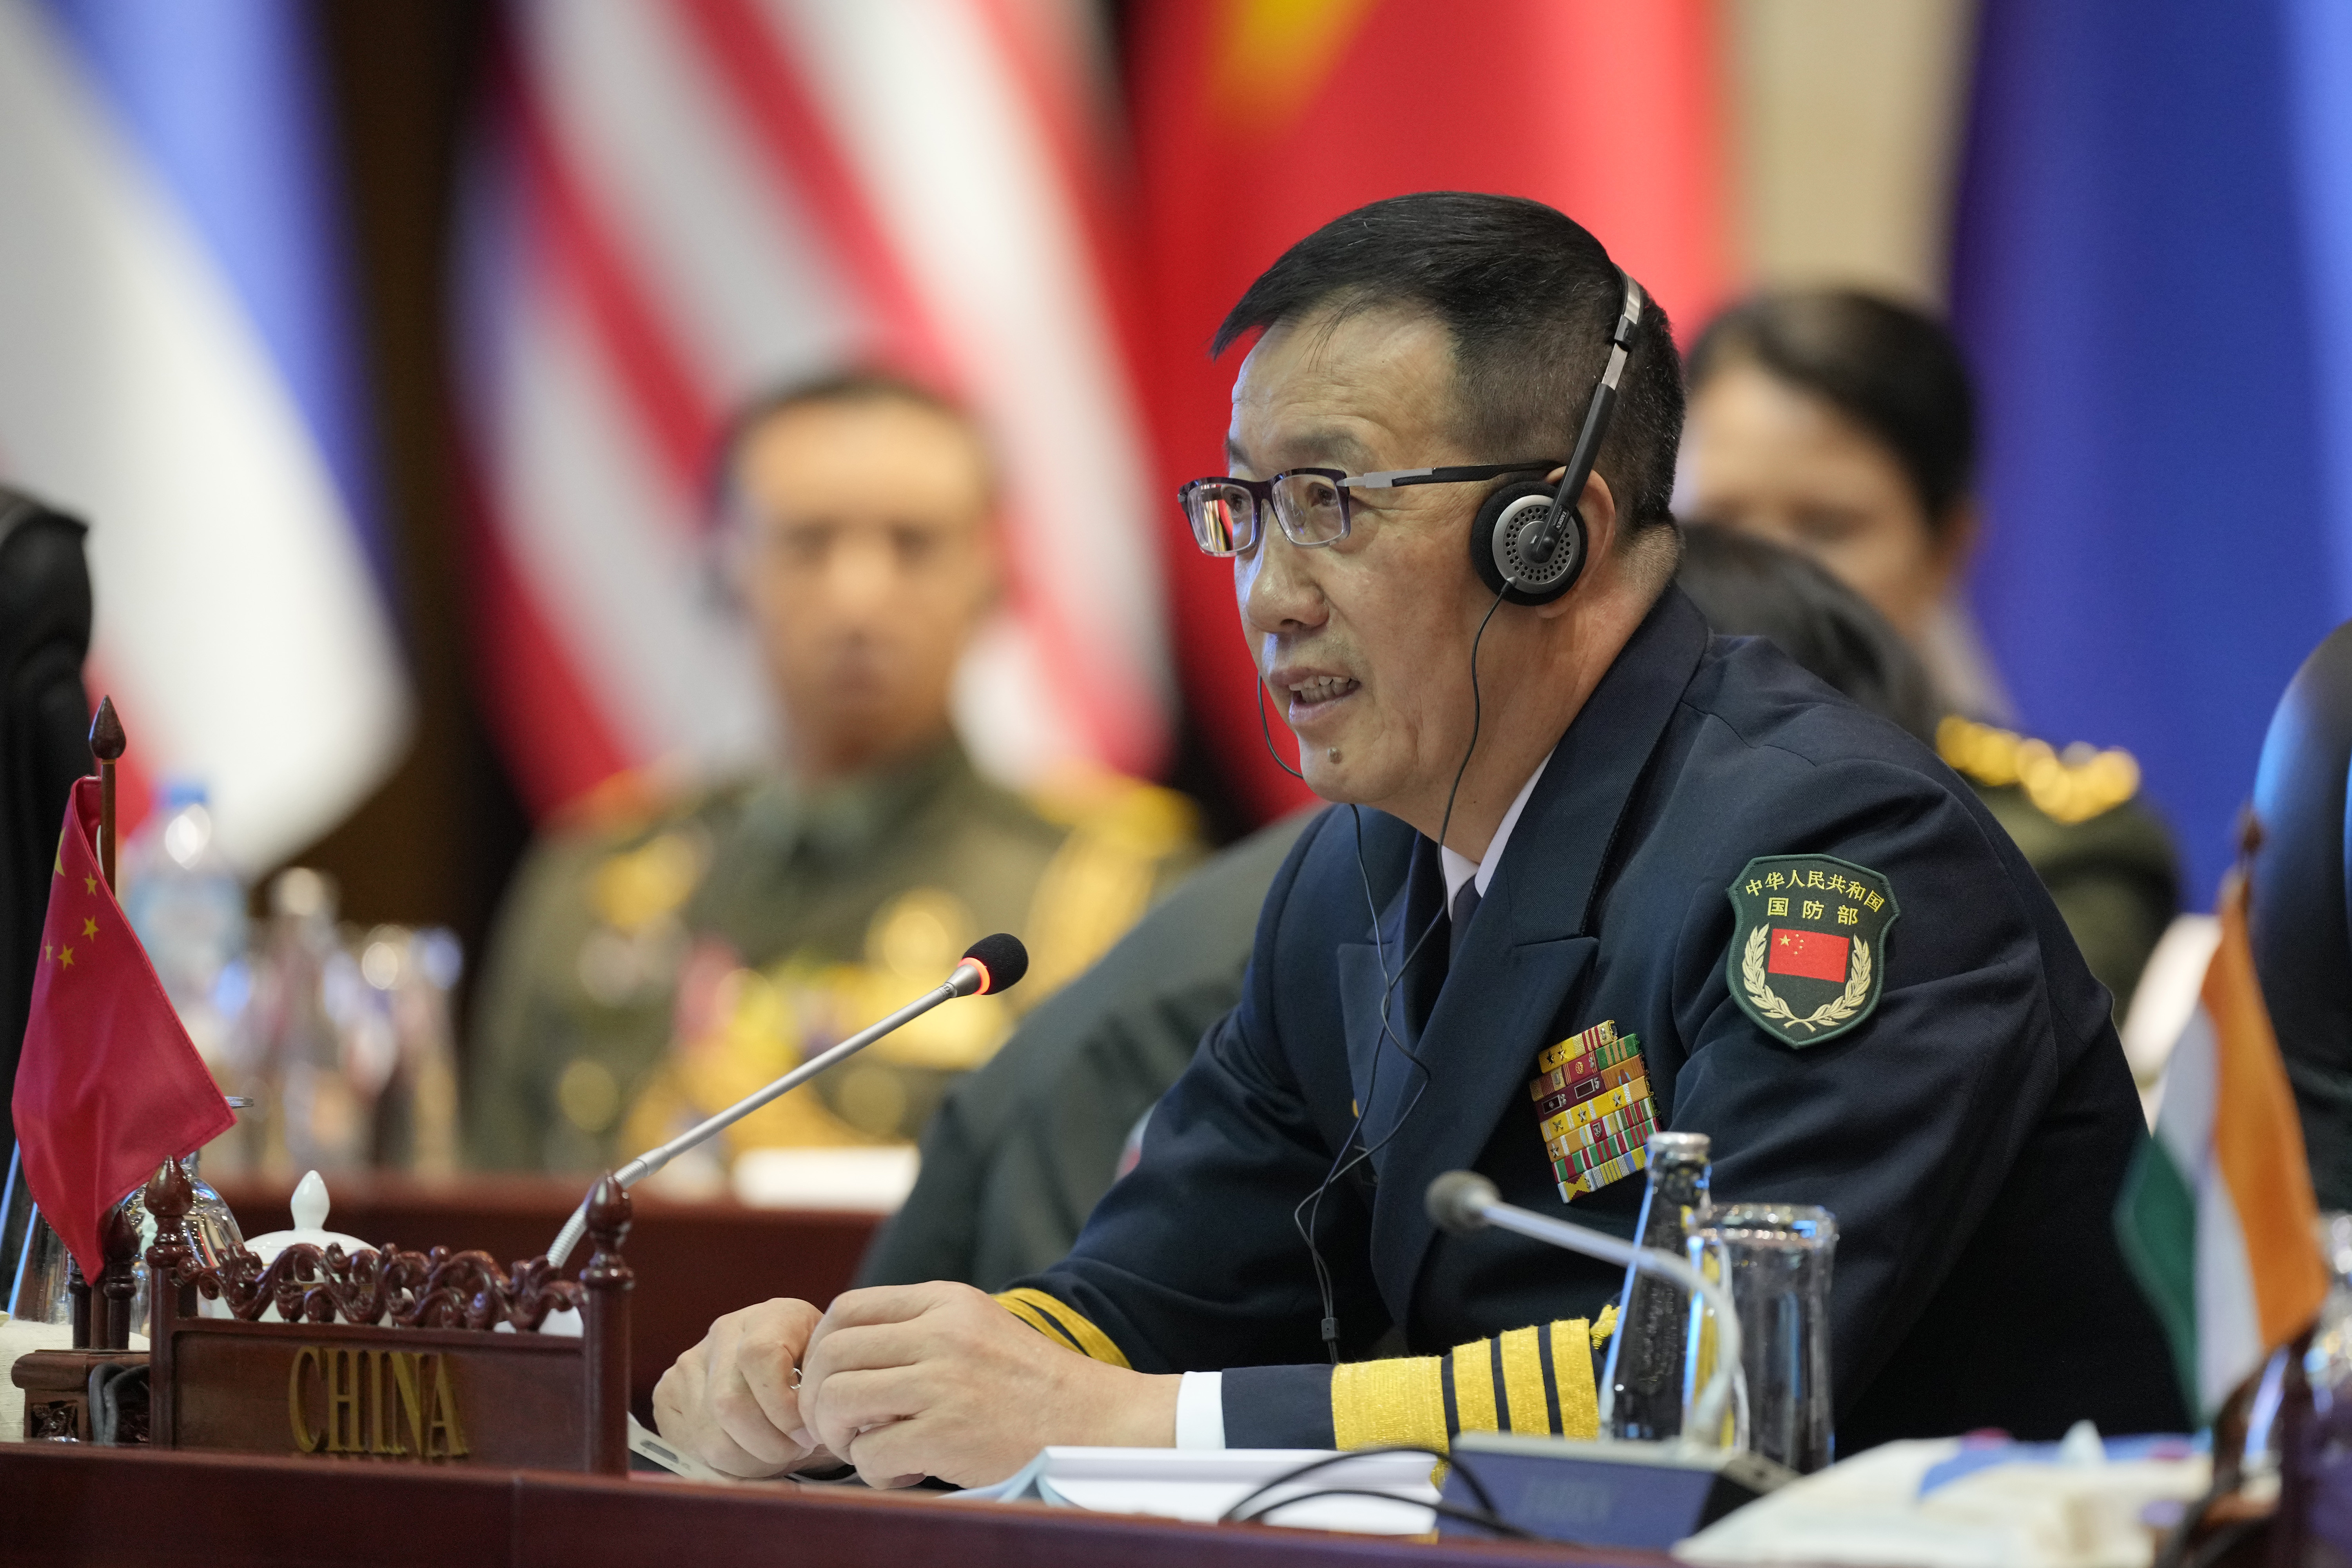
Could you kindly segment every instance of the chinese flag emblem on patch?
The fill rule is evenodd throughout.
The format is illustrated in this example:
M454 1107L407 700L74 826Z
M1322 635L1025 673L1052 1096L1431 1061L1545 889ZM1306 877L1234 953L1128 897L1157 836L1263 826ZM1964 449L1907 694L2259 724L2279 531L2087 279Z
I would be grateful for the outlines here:
M1843 983L1847 976L1851 942L1846 937L1811 931L1774 928L1771 932L1768 967L1769 973L1799 976Z
M1899 912L1892 888L1882 873L1832 857L1801 854L1752 859L1727 889L1736 921L1726 976L1733 1001L1769 1036L1800 1048L1822 1042L1863 1026L1875 1008L1887 973L1887 942Z

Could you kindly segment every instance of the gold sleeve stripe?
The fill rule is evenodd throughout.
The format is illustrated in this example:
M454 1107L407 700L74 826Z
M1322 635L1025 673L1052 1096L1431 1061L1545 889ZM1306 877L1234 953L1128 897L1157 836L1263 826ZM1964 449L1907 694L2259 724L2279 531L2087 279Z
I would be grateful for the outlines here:
M1074 1351L1077 1348L1074 1342L1033 1305L1020 1298L1020 1293L1003 1292L992 1298L1002 1306L1035 1331Z
M1410 1445L1446 1450L1448 1433L1439 1357L1393 1358L1339 1365L1333 1369L1330 1393L1335 1447L1344 1450L1380 1445Z
M1509 1431L1519 1433L1549 1433L1551 1428L1537 1328L1531 1326L1506 1331L1499 1340L1501 1367Z
M1046 1293L1028 1287L1000 1293L992 1298L1021 1320L1088 1358L1126 1369L1130 1364L1114 1342L1089 1320Z
M1482 1340L1455 1348L1451 1353L1457 1431L1499 1432L1492 1363L1492 1340Z
M1560 1436L1574 1438L1593 1438L1598 1436L1597 1392L1593 1383L1590 1331L1582 1320L1554 1321L1547 1329L1560 1419Z
M1451 1385L1453 1431L1508 1431L1591 1438L1598 1436L1597 1392L1591 1363L1592 1348L1615 1324L1606 1312L1599 1324L1579 1318L1508 1331L1496 1340L1481 1340L1456 1347L1444 1357L1400 1358L1339 1365L1332 1371L1331 1399L1335 1446L1343 1450L1380 1444L1410 1444L1446 1449L1449 1420L1447 1384ZM1553 1424L1556 1394L1559 1425Z

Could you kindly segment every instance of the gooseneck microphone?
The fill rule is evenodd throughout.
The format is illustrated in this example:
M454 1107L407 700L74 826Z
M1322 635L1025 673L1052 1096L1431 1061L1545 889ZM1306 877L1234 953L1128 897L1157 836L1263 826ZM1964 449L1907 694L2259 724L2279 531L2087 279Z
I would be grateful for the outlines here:
M937 1006L955 998L1003 993L1017 984L1026 973L1030 959L1023 943L1010 933L995 933L972 943L944 984L832 1047L658 1148L642 1153L612 1173L625 1190L722 1130ZM561 1267L584 1232L593 1187L560 1231L547 1256L551 1267Z
M1728 1288L1664 1249L1639 1246L1609 1235L1501 1202L1495 1184L1475 1173L1457 1170L1435 1177L1425 1193L1425 1210L1434 1225L1451 1234L1461 1235L1491 1226L1562 1248L1656 1276L1703 1298L1713 1311L1716 1340L1715 1365L1686 1415L1681 1443L1694 1447L1743 1449L1747 1447L1747 1400L1738 1321ZM1734 1411L1733 1435L1727 1446L1712 1440L1722 1432L1727 1402Z

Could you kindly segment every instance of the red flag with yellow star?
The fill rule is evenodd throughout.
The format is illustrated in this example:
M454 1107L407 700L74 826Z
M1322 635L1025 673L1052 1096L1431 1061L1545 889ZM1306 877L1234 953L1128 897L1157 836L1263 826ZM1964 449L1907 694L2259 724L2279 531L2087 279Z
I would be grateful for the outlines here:
M90 1279L102 1268L99 1226L106 1210L144 1182L163 1161L186 1154L232 1127L233 1114L195 1050L101 872L93 843L101 814L99 780L86 777L74 785L61 833L25 1039L12 1101L25 1177L34 1200Z

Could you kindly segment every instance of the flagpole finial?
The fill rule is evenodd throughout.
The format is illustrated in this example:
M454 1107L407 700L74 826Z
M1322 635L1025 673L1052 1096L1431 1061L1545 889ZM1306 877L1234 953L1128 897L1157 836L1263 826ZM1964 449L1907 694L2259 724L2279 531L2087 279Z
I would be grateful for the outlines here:
M89 731L89 745L94 755L100 763L113 763L121 758L128 745L126 734L110 696L102 697Z
M99 849L101 869L110 891L121 892L117 846L116 764L127 747L127 736L109 695L102 697L91 726L89 741L101 786L101 816Z

